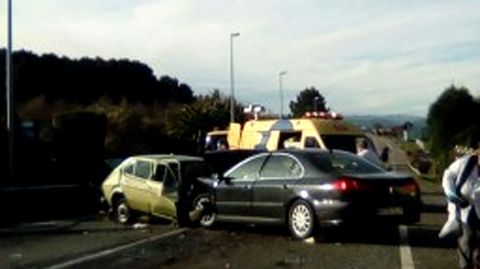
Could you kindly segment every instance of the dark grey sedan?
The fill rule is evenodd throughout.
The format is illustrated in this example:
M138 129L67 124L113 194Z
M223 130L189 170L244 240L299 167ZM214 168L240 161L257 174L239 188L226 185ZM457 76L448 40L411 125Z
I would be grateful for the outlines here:
M197 209L209 204L207 212L201 219L200 224L204 226L210 226L217 221L256 223L287 224L293 237L300 239L309 237L317 226L337 225L342 223L368 219L380 215L398 215L403 219L410 222L419 221L421 203L418 184L411 176L388 172L381 167L345 151L297 150L257 154L237 164L218 179L202 180L203 183L208 185L208 193L198 196L194 203Z

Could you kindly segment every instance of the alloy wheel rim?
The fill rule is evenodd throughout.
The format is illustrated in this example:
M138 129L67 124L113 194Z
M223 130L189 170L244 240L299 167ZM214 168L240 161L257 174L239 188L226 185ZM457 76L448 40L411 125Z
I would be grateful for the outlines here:
M300 237L301 237L305 236L310 230L311 229L312 221L311 213L310 212L306 205L297 205L293 210L291 215L292 221L292 226L294 233Z
M129 208L123 203L119 205L117 209L117 213L119 222L124 223L128 221L130 212L129 213Z
M205 225L209 225L213 220L214 218L213 213L209 214L205 214L201 217L200 222ZM196 204L196 209L202 209L204 208L203 204L205 203L209 203L211 202L209 198L205 197L203 197L199 199Z

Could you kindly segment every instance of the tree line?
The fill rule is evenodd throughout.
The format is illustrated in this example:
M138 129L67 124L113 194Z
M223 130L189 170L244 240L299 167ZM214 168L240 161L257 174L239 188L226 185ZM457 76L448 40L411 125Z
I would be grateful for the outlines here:
M58 56L54 54L46 54L40 55L27 51L22 50L13 53L12 57L13 65L13 83L15 91L14 97L16 102L22 103L43 95L48 103L53 103L61 100L71 103L87 105L97 101L101 97L107 97L115 103L119 103L123 99L133 102L139 102L145 104L156 102L163 104L171 102L182 103L189 103L193 101L193 92L189 85L180 82L176 79L168 76L156 77L152 69L147 65L143 63L126 59L115 59L105 60L99 57L74 59ZM1 64L0 69L0 81L5 81L5 65ZM0 62L5 63L5 49L0 49ZM0 83L0 92L3 99L5 92L5 83Z
M229 110L230 98L216 90L204 95L194 95L191 87L175 78L165 75L157 78L150 67L143 63L126 59L115 59L89 58L73 59L52 54L39 55L26 51L18 51L13 54L13 75L15 114L15 153L16 175L15 184L33 184L37 181L54 183L71 181L81 182L95 178L102 179L102 159L107 158L124 157L137 154L168 153L196 154L201 151L201 145L206 133L214 128L226 128L229 122ZM5 178L7 152L5 122L5 83L0 83L1 110L0 121L1 177ZM35 122L34 127L27 136L20 124L26 121ZM236 121L242 121L241 103L236 102ZM5 81L5 66L0 64L0 81ZM5 62L5 50L0 50L0 62ZM19 166L28 163L28 169ZM82 172L72 173L82 167ZM5 184L5 180L0 180L0 185Z
M189 85L167 75L156 77L150 67L142 62L125 59L80 58L76 59L49 54L38 55L28 51L18 51L13 53L13 82L17 124L22 120L33 120L41 125L38 134L39 140L50 142L54 140L55 118L65 118L65 114L77 114L91 119L88 113L95 113L105 116L107 120L105 144L108 155L127 155L158 152L172 152L193 153L195 145L203 139L206 132L215 128L226 128L229 122L229 110L230 98L216 90L204 95L195 95ZM5 112L5 83L0 83L1 110ZM236 101L236 121L243 121L242 104ZM0 81L5 81L5 65L0 65ZM5 62L5 50L0 48L0 62ZM5 134L1 134L3 143ZM5 113L1 113L0 119Z

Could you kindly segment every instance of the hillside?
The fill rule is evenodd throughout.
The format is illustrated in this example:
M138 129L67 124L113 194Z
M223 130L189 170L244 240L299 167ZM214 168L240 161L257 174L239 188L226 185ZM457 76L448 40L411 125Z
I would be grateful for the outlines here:
M390 115L348 115L344 118L349 121L363 128L367 129L371 129L377 126L388 128L397 126L401 126L408 122L412 123L413 125L411 132L411 136L415 138L420 138L425 136L427 127L426 118L418 116L402 114L392 114Z

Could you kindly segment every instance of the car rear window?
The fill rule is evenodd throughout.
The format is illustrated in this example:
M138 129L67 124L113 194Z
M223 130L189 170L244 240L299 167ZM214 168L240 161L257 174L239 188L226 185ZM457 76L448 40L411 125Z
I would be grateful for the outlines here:
M321 137L325 145L328 149L337 149L352 152L352 153L356 152L356 142L357 136L351 135L322 135Z
M387 172L383 168L365 160L351 153L334 151L335 152L327 152L311 154L307 157L311 163L319 169L324 172L330 173L334 172L340 174L371 174Z

